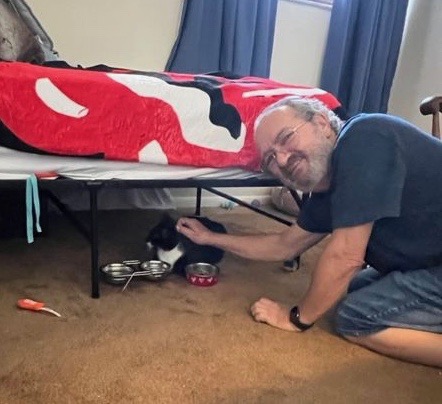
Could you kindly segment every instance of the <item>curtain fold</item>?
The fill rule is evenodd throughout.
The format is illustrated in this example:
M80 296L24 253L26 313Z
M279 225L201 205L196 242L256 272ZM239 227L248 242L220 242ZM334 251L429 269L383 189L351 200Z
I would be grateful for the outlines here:
M350 116L360 112L387 112L389 98L397 63L405 21L408 0L334 0L320 83L321 88L332 93L339 99Z
M277 0L185 0L183 4L182 17L178 36L166 66L165 70L182 73L199 73L221 71L242 75L250 75L264 77L269 77L277 8Z

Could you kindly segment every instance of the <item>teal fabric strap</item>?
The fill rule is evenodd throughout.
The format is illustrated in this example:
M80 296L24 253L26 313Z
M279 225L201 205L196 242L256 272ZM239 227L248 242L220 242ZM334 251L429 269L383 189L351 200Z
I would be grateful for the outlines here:
M33 214L32 212L34 207L35 214L36 228L37 233L42 231L39 223L40 217L40 205L38 191L38 185L36 177L33 173L26 181L26 216L27 238L28 243L32 243L34 240L34 229Z

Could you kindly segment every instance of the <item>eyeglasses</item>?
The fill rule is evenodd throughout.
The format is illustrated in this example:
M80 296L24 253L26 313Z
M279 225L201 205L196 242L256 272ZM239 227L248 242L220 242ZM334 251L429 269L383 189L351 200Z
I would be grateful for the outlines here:
M272 173L276 167L275 165L277 162L277 153L289 153L286 149L294 135L298 133L299 129L300 129L310 121L305 121L300 124L292 128L286 132L284 130L279 133L276 138L270 150L266 153L264 155L261 161L261 165L260 167L262 172Z

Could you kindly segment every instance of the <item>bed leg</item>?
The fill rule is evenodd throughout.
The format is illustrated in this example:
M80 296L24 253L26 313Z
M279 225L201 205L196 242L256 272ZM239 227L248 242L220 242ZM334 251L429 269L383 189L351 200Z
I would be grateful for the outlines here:
M198 216L200 215L201 211L201 205L202 189L199 187L196 188L197 193L196 198L196 202L195 215Z
M99 283L99 268L98 264L99 256L98 223L98 205L97 201L98 197L98 191L102 184L98 183L89 182L88 187L90 199L90 232L91 244L90 242L91 250L91 283L92 287L91 294L92 298L100 298Z

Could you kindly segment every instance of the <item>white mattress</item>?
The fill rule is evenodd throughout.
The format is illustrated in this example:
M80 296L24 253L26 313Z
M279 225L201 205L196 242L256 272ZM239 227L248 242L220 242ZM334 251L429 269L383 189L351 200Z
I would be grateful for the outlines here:
M260 174L249 172L241 169L231 168L224 169L177 166L130 162L91 159L75 157L62 157L42 155L21 152L6 148L0 147L0 180L27 179L29 175L44 172L53 171L64 177L79 180L102 180L119 179L124 180L179 179L198 178L215 179L219 178L244 179L255 177ZM102 189L99 205L99 209L175 209L176 205L173 197L168 189L158 188L154 189L128 189L124 192L114 189ZM64 187L60 185L52 190L63 203L67 205L73 210L83 210L89 207L88 193L79 186Z
M224 169L166 165L131 162L100 160L76 157L63 157L42 155L20 152L6 148L0 147L0 179L26 179L29 175L48 171L55 172L64 177L80 180L107 180L111 179L134 180L165 179L212 178L223 178L242 179L255 177L259 174L235 168Z

